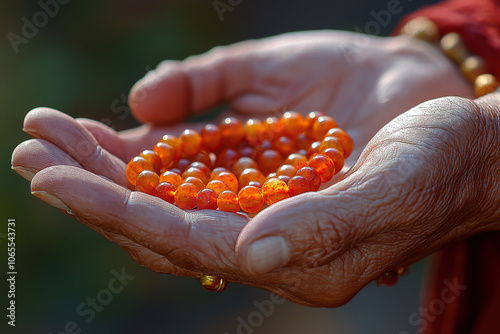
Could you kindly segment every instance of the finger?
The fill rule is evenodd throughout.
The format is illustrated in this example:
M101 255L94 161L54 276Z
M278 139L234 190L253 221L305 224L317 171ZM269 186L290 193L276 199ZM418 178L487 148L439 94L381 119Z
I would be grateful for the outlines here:
M182 62L170 61L165 61L139 81L132 87L129 97L129 104L132 112L137 120L141 122L159 124L174 123L185 118L192 112L198 112L215 105L222 101L231 99L249 88L253 79L251 71L251 60L255 42L243 42L227 47L218 47L202 55L191 57Z
M55 166L39 172L32 180L32 191L37 192L42 191L52 196L62 209L66 208L79 217L108 233L119 234L163 256L176 265L197 272L225 272L229 278L240 273L234 252L237 235L247 220L244 216L215 211L186 212L158 198L138 192L134 192L101 178L85 170L67 166Z
M11 161L12 165L12 169L29 181L31 180L36 173L45 168L57 165L65 165L77 167L81 167L80 164L54 144L42 139L31 139L22 143L15 148L13 152Z
M48 141L59 147L73 158L84 168L92 172L103 176L123 186L130 186L125 174L126 164L121 160L104 149L99 144L92 134L71 117L58 111L47 108L38 108L29 112L25 118L24 123L24 127L25 131L34 136Z

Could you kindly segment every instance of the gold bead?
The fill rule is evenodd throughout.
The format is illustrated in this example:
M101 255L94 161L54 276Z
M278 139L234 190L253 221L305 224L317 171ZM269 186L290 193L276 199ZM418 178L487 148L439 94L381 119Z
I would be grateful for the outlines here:
M404 25L401 29L401 34L408 35L413 37L419 39L431 42L437 42L439 38L439 32L438 28L433 21L424 17L418 17L411 20Z
M482 74L486 74L486 65L484 61L481 57L477 56L468 56L460 66L462 73L466 76L468 80L474 83L477 77Z
M214 275L202 275L200 279L202 287L207 291L212 291L221 292L226 288L227 284L225 280Z
M482 74L477 77L474 84L475 92L477 97L480 97L488 94L493 92L497 89L498 89L500 85L498 81L494 75L490 74Z
M468 51L460 36L456 33L449 33L442 37L440 42L441 48L446 55L451 59L458 64L462 64L469 55Z
M409 270L409 266L405 266L398 268L396 271L398 275L405 275L407 274Z

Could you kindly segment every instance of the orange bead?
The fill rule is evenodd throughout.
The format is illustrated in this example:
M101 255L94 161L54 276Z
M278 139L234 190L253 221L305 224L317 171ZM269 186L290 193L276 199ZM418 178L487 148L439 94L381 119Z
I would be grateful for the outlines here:
M295 154L290 154L285 161L285 164L291 165L298 169L307 166L308 162L307 157L304 155L299 154L297 153L293 153Z
M305 130L307 125L305 120L304 118L300 113L292 111L287 111L289 112L285 112L281 120L282 120L283 123L285 128L285 132L290 136L292 137L297 135Z
M298 170L296 174L297 176L301 176L305 178L306 178L309 183L310 189L312 191L316 191L320 188L321 184L321 175L314 169L310 167L303 167Z
M332 128L327 132L327 136L330 136L338 138L341 142L344 149L344 156L346 159L351 155L354 146L353 141L349 135L342 129L338 128Z
M162 160L159 155L155 152L151 150L145 150L138 156L142 157L152 164L153 168L156 173L159 173L162 167Z
M224 167L228 169L232 169L233 165L239 160L240 156L240 155L236 150L232 149L226 149L222 151L217 155L217 156L215 164L216 167Z
M190 159L193 162L200 162L204 164L208 167L211 168L213 167L213 163L212 159L210 155L211 154L206 151L201 151Z
M306 130L309 132L311 132L313 127L314 122L320 117L326 115L322 112L318 111L312 111L314 112L310 112L305 118L306 124Z
M252 186L245 186L239 191L238 196L239 204L242 210L249 213L254 213L260 211L264 203L264 199L261 191L259 188Z
M234 174L230 172L222 172L217 175L216 174L215 180L219 180L226 184L226 185L230 191L237 192L238 190L238 180Z
M314 139L304 132L300 133L296 136L296 146L298 149L302 149L307 150L314 141Z
M222 138L222 144L230 148L235 148L241 143L243 139L245 134L243 124L237 118L230 117L223 120L219 126Z
M320 146L320 152L322 152L328 148L333 148L339 151L343 154L344 154L344 150L343 146L341 142L338 138L329 136L328 136L326 137L325 137Z
M253 168L246 168L239 176L239 181L240 187L245 187L243 186L249 185L249 183L253 181L258 183L261 184L265 181L265 177L263 173L257 169Z
M344 156L341 152L337 150L332 148L327 148L329 149L324 150L322 154L328 157L333 161L335 168L335 174L336 174L341 171L344 165Z
M184 181L184 183L190 183L196 186L198 190L199 191L204 189L205 187L205 185L203 181L198 178L192 176L188 176Z
M229 189L228 188L226 184L220 180L211 180L206 186L207 190L208 189L214 190L217 194L218 195L224 191Z
M277 178L282 181L286 183L287 185L288 183L291 178L287 175L278 175Z
M279 151L282 155L283 156L287 156L292 153L296 150L296 145L295 141L286 136L282 136L273 141L273 145L275 149Z
M178 167L176 168L182 172L180 173L182 173L190 167L191 161L187 159L181 158L183 159L179 159L176 164L173 165L176 167Z
M158 142L153 149L153 150L161 159L162 163L162 167L166 167L167 168L172 165L172 164L174 160L174 151L172 147L170 145L163 142Z
M239 153L241 157L248 157L255 160L257 157L257 148L249 145L240 145L240 147L238 149L238 153Z
M226 190L219 195L217 199L217 205L219 210L227 212L238 212L240 208L237 195L236 192L230 191L231 190Z
M165 171L160 177L160 182L167 182L174 186L176 188L178 188L181 183L182 185L183 179L179 174L171 171Z
M293 166L288 164L285 164L278 168L278 169L276 173L278 176L283 175L287 176L291 178L292 177L296 174L297 170L298 169Z
M161 182L156 188L154 194L155 196L160 198L172 204L175 202L175 187L171 184L167 182Z
M274 150L266 150L260 154L259 159L258 157L258 162L260 169L264 174L268 174L276 171L281 165L283 161L283 159L281 155L278 151Z
M289 198L289 189L287 185L284 181L280 180L277 178L269 178L262 186L262 191L265 203L271 205L287 198Z
M311 190L309 182L305 177L296 175L289 180L288 184L289 190L289 194L291 197L307 192Z
M308 166L314 169L320 174L322 182L326 182L330 180L333 176L335 171L335 167L333 161L329 158L323 155L317 154L319 155L314 156L309 162Z
M202 140L200 134L194 130L190 129L185 129L181 134L179 138L181 152L187 156L193 156L200 152L202 143Z
M201 180L204 184L207 182L207 178L205 174L201 169L194 167L190 167L185 171L183 172L182 177L184 179L191 176L191 177L195 177Z
M202 129L201 133L202 143L203 148L210 152L215 152L221 147L222 139L220 128L212 124L208 124Z
M256 162L252 159L247 157L242 157L235 163L232 170L235 175L235 176L239 177L240 174L247 168L257 168L258 166Z
M210 175L210 180L214 180L217 175L222 172L228 171L229 170L223 167L217 167L213 169Z
M198 188L194 185L190 183L183 183L176 189L175 194L175 201L178 207L185 210L190 210L195 208L197 204L196 200L198 191Z
M262 184L258 182L254 181L250 181L248 184L248 186L252 186L256 187L260 189L262 186Z
M128 164L126 170L126 175L129 182L134 185L136 184L136 179L139 174L143 171L145 170L149 170L153 171L154 169L153 165L143 157L134 157Z
M169 145L173 148L174 152L174 158L172 158L176 161L181 158L181 152L180 143L178 138L172 135L164 135L160 141L161 142L163 142Z
M255 145L261 141L263 139L262 136L264 129L264 125L262 121L255 119L250 119L245 123L244 127L245 135L245 140L251 144L251 145Z
M337 127L337 125L336 121L332 118L328 116L322 116L317 118L313 125L312 132L312 136L318 141L322 141L327 133L331 128L333 128Z
M278 138L285 135L285 128L284 124L282 120L275 117L268 117L265 121L265 134L267 134L263 137L270 137L265 140L271 141L275 138Z
M217 208L217 203L218 195L214 190L210 189L204 189L200 191L199 191L196 198L197 206L199 210L206 210L204 209L212 210L216 210Z
M321 143L320 141L317 141L312 143L308 151L307 152L307 156L310 158L315 155L320 153L320 149Z
M207 178L210 177L211 171L211 170L207 165L203 163L198 161L195 161L191 163L189 167L194 167L199 169L202 170Z
M136 187L138 191L152 195L154 194L154 191L160 182L159 181L159 177L155 172L147 170L143 170L138 176L136 180Z

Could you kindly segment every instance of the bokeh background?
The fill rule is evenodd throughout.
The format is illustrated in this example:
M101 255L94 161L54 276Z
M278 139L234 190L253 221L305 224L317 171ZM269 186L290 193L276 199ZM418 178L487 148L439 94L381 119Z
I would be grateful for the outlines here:
M222 2L236 4L220 18L212 0L70 1L61 1L57 13L15 52L8 38L9 32L22 35L23 17L33 23L33 16L43 10L38 1L9 1L0 4L0 24L2 36L0 47L0 92L1 174L0 276L2 280L0 296L0 333L72 333L66 327L68 322L75 321L81 333L386 333L394 334L413 333L418 329L409 320L410 314L417 312L424 268L423 262L414 265L409 275L392 288L368 286L345 306L335 309L308 308L288 302L275 306L271 315L249 330L241 327L239 317L247 322L257 309L254 302L269 299L269 293L251 287L232 285L222 294L209 293L202 290L196 280L157 274L134 263L125 252L96 233L30 195L29 183L10 170L10 157L15 146L29 137L21 131L23 118L27 111L38 106L52 107L76 117L86 117L99 120L118 130L127 129L138 125L127 112L126 97L131 86L162 59L182 59L190 55L204 52L213 47L252 38L260 38L290 31L320 29L365 30L366 24L375 19L370 12L385 9L392 0L310 1L286 0L265 1L235 0ZM15 329L6 325L7 287L5 276L7 271L6 238L8 217L16 219L17 282L16 289L17 320ZM107 287L114 269L119 270L136 277L100 311L90 323L76 312L78 305ZM391 23L380 29L379 35L387 35L404 15L432 1L401 0L402 13L391 17Z

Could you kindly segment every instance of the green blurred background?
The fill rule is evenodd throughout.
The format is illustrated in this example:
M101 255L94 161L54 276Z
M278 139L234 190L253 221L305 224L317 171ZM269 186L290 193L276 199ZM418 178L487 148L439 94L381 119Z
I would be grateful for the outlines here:
M43 10L38 1L2 1L0 13L0 24L3 35L0 52L0 91L2 179L0 245L2 288L0 296L0 333L65 333L66 323L74 321L82 333L412 333L417 331L407 318L417 310L424 265L420 263L412 267L411 273L392 288L367 286L353 301L338 309L320 309L304 307L288 302L276 306L271 316L265 318L248 331L241 328L238 316L248 322L257 309L253 302L268 299L269 293L255 288L232 285L222 294L209 293L202 290L196 280L157 274L134 263L125 252L96 233L30 195L29 183L10 170L10 157L15 146L29 137L21 131L24 116L30 109L40 106L52 107L76 117L86 117L99 120L118 130L128 129L137 125L134 119L124 111L123 101L132 85L163 59L182 59L190 55L204 52L213 47L252 38L260 38L289 31L320 29L364 30L365 25L374 19L369 12L387 8L388 0L318 1L277 0L271 1L232 0L232 11L225 12L222 22L214 7L214 1L161 1L157 0L88 2L65 0L56 14L15 52L8 38L10 32L20 35L24 16L33 23L33 16ZM89 323L75 311L78 305L107 287L114 270L122 270L135 277L122 292L112 296L112 301ZM16 289L16 328L7 326L6 237L8 217L16 219L17 282ZM403 12L393 17L389 25L381 28L380 35L387 35L401 17L430 1L401 0Z

